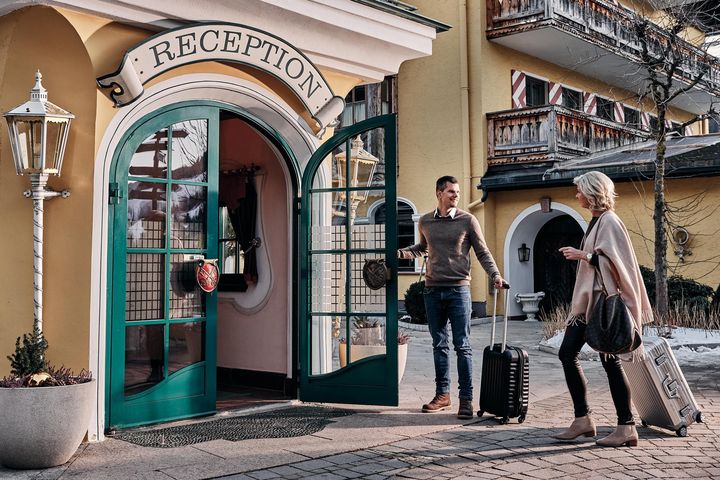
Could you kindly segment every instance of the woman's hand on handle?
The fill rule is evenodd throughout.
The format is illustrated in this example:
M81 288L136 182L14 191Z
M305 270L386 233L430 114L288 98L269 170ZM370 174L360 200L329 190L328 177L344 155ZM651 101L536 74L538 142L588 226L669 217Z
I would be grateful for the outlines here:
M565 259L570 260L587 260L588 253L573 247L567 246L559 248L559 251L564 255Z

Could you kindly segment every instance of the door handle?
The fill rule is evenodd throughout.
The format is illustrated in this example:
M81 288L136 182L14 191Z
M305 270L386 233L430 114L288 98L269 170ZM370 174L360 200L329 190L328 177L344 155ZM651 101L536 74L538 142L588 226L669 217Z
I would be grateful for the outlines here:
M662 384L668 398L674 398L678 397L678 382L670 377L670 374L668 374L663 381Z

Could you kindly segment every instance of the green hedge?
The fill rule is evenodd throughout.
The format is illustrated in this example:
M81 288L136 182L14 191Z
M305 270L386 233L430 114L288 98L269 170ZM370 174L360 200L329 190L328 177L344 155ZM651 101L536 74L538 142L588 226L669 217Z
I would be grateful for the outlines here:
M700 283L694 280L685 278L678 275L668 276L668 299L670 308L683 301L687 306L701 310L708 313L711 303L716 304L718 301L718 294L714 292L712 287ZM640 266L643 279L651 304L655 306L655 296L656 288L654 271L644 266Z
M419 281L411 284L405 293L404 299L405 309L412 319L412 323L427 324L427 320L425 308L423 292L425 284L425 281Z

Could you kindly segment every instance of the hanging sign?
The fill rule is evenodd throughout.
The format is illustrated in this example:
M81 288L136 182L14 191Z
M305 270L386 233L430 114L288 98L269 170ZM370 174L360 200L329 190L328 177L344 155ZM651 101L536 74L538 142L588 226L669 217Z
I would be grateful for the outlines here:
M219 281L219 270L217 264L217 259L204 259L198 261L195 270L197 284L204 292L211 293L216 289Z
M212 22L196 24L160 33L139 44L127 52L117 70L113 73L98 78L97 83L102 88L112 88L110 95L117 107L130 104L142 95L145 83L162 73L187 64L205 61L216 61L246 64L276 77L291 89L302 102L321 129L337 118L344 108L344 99L335 95L321 73L303 53L285 41L269 33L244 25Z

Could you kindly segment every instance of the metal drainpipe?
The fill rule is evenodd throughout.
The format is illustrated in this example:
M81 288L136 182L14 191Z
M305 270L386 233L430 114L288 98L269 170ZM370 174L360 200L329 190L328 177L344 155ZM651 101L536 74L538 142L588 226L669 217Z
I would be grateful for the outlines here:
M471 157L470 119L469 104L469 84L468 61L468 39L467 16L467 0L461 0L459 3L459 32L460 40L459 44L460 66L460 92L461 114L462 159L463 177L463 190L468 201L471 197L472 168ZM465 204L468 211L473 207L479 203L475 201Z

